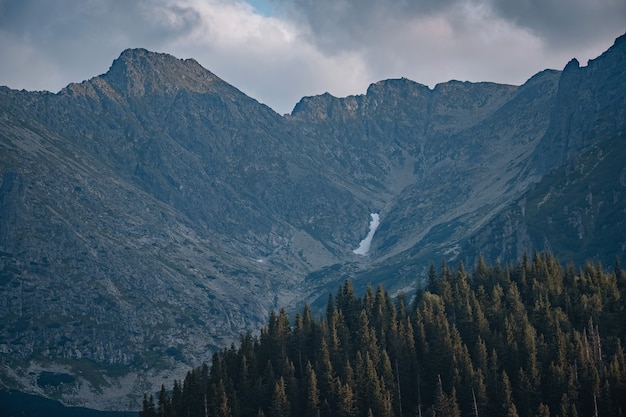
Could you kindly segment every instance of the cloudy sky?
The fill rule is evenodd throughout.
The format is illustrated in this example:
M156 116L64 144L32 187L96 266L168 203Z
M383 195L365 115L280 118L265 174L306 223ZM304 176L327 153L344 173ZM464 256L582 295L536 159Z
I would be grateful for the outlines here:
M213 73L280 113L289 113L300 97L328 92L336 96L364 93L370 83L389 78L405 77L430 86L453 79L521 84L538 71L548 68L562 69L573 56L584 65L612 45L615 38L626 32L626 0L133 0L0 0L0 84L18 89L58 91L70 82L78 82L106 72L114 59L127 47L143 47L154 51L170 53L180 58L194 58Z

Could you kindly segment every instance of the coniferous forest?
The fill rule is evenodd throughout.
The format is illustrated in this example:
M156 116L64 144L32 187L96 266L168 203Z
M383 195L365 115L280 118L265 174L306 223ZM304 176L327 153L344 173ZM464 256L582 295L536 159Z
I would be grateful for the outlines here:
M453 269L444 262L439 268L431 265L427 282L413 294L392 297L381 287L368 287L361 298L355 295L351 282L345 282L334 296L329 296L324 316L316 319L307 305L291 319L284 310L272 314L259 336L243 335L239 344L214 354L211 362L189 372L183 381L175 381L173 387L163 387L157 396L145 395L141 416L302 417L479 416L623 416L626 411L626 363L624 347L626 340L626 273L617 261L610 269L588 262L583 267L563 266L552 255L535 253L510 266L487 266L481 259L470 273L462 263Z

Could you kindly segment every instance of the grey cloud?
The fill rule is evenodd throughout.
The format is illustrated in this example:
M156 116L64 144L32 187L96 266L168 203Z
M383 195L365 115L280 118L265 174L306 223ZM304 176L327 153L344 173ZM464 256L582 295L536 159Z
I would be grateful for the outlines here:
M103 37L115 37L122 33L127 37L135 40L154 43L190 29L200 20L195 11L175 6L169 6L164 1L154 0L131 1L105 0L78 1L74 0L57 0L53 2L45 0L5 0L0 3L0 26L5 31L39 42L51 42L76 41L85 36L92 38ZM150 11L170 8L185 24L167 25L154 19Z
M20 48L25 51L32 50L36 56L29 57L30 62L18 62L22 65L45 65L37 84L46 86L46 78L55 85L46 87L53 90L63 88L68 82L79 81L102 72L121 51L129 47L144 47L150 49L160 50L163 44L174 38L183 36L200 23L200 16L193 10L170 5L166 0L146 0L132 1L110 0L0 0L0 44L6 49ZM12 80L19 78L19 73L24 71L9 60L0 64L5 79ZM168 15L177 17L174 22L167 20ZM55 74L62 74L61 80Z
M311 40L327 51L337 51L365 46L375 37L383 37L394 23L420 16L427 16L445 10L459 0L390 0L386 1L374 0L274 0L289 15L307 25L311 30L313 36Z
M626 28L626 1L620 0L419 0L391 0L387 1L373 0L273 0L310 28L314 42L326 50L332 51L365 47L374 38L386 37L388 32L393 32L396 23L412 19L423 18L439 13L449 15L454 18L465 5L485 7L496 17L501 18L513 25L527 30L543 40L546 46L554 49L569 45L575 42L590 44L613 36ZM462 25L454 28L459 31L463 30Z
M600 40L604 40L620 31L626 30L626 1L620 0L518 0L514 1L504 0L489 0L489 4L493 11L503 18L529 30L539 37L545 40L548 47L555 49L565 46L574 42L590 44Z

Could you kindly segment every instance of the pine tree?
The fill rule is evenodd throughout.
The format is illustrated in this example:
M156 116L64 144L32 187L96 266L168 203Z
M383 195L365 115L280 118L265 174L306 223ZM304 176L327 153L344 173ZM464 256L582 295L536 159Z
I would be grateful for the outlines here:
M487 279L488 273L488 269L482 254L480 254L478 258L476 266L472 275L475 281L483 285Z
M184 412L183 394L181 385L178 380L174 380L172 395L171 404L174 416L183 416Z
M437 416L444 417L460 417L461 413L459 407L456 396L456 391L453 387L451 394L449 395L444 392L442 386L441 378L439 375L438 380L438 392L434 406L434 409Z
M304 412L304 415L308 417L319 417L320 415L319 404L320 406L320 397L317 382L317 378L314 369L310 362L307 363L305 370L305 375L306 381L304 385L306 392L306 404Z
M214 415L217 417L231 417L231 408L224 384L220 378L216 387L216 395L215 397L216 401L215 405L216 407L216 411Z
M429 266L427 291L428 291L435 294L439 294L440 292L439 280L434 264L431 262Z
M318 355L319 359L316 363L317 375L319 375L318 382L320 393L320 397L324 399L328 405L328 407L332 408L336 406L336 394L338 389L336 376L325 340L322 340L320 351Z
M355 397L352 389L350 385L348 383L340 385L339 397L339 401L337 409L337 417L352 417L356 415Z
M574 403L570 399L566 393L564 393L561 400L560 406L560 410L559 417L577 417L578 415L576 407Z
M517 409L513 401L512 388L507 373L503 369L502 374L501 397L502 401L502 405L504 413L503 415L507 417L519 417Z
M291 405L287 396L286 392L286 388L284 378L280 377L275 386L271 404L271 417L290 417L291 409Z
M357 342L362 352L367 353L373 361L375 365L378 364L380 354L375 333L370 323L366 309L365 308L360 311L357 334Z
M154 400L154 398L151 394L149 397L146 393L145 395L144 393L142 406L142 410L139 414L139 417L157 417L157 412Z
M360 301L359 303L354 295L354 289L351 281L345 281L344 285L340 289L336 297L336 306L343 314L346 323L358 323L358 317L361 310ZM348 327L352 327L349 324Z
M298 380L295 374L295 367L293 363L288 359L290 358L285 357L282 369L282 377L285 383L285 391L288 399L290 403L291 407L295 407L303 402L299 395L301 390L300 384L299 384L302 379Z
M166 391L165 386L162 384L158 399L158 411L157 413L158 417L170 417L172 414L171 403Z
M542 403L539 406L535 415L537 417L550 417L550 409L546 404Z
M484 341L479 335L475 344L473 356L475 365L477 368L482 370L485 375L488 371L488 356L486 343Z

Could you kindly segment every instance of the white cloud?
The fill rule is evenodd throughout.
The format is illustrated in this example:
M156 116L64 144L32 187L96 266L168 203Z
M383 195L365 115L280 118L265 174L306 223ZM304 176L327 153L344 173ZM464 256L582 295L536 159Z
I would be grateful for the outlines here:
M367 62L376 78L384 78L389 76L390 69L396 74L392 76L404 76L430 86L453 79L475 81L494 81L506 83L522 83L536 72L548 65L542 41L524 29L515 26L493 15L484 6L468 4L459 9L447 10L424 17L419 16L391 27L382 43L367 50ZM557 64L557 68L561 68L567 61Z
M177 6L194 9L200 18L193 30L183 36L171 40L164 45L168 52L195 58L204 66L253 97L269 105L281 113L289 112L302 96L318 94L328 91L336 95L346 95L366 88L370 79L360 55L346 51L336 55L326 55L305 39L301 30L291 22L258 14L254 8L246 3L236 2L209 2L198 0L177 2Z

